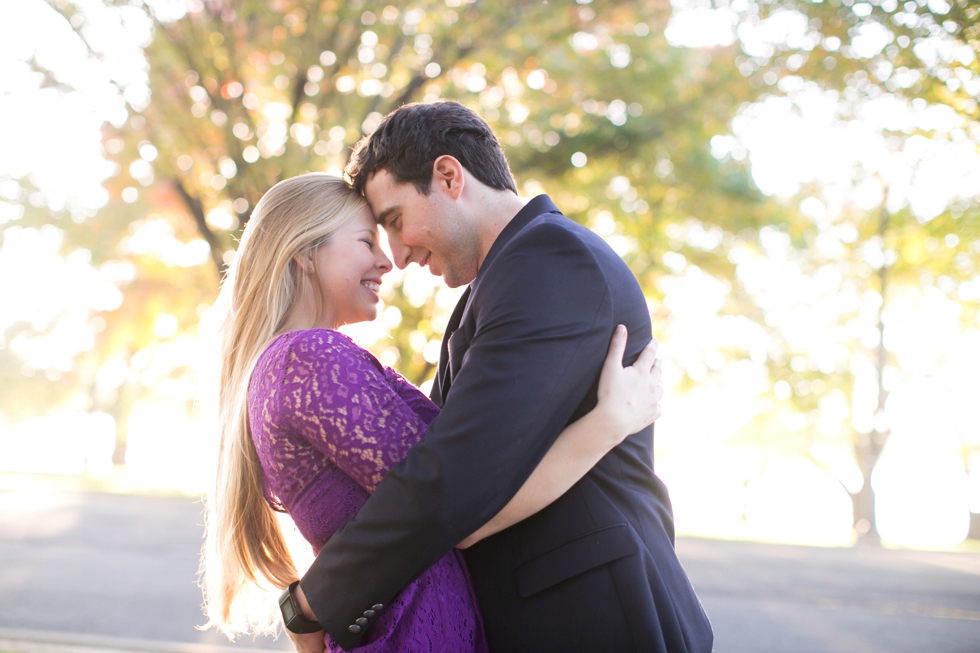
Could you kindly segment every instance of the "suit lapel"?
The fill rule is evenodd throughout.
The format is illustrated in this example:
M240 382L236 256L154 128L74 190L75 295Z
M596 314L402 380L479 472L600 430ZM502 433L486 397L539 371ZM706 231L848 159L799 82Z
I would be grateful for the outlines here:
M435 382L430 397L440 408L444 403L452 382L449 361L448 341L459 327L466 308L472 287L468 287L461 296L451 316L442 340L439 364Z
M430 396L433 402L442 407L446 401L452 382L453 371L450 362L449 341L468 315L469 300L472 293L478 289L480 282L501 249L537 216L547 213L562 214L547 195L539 195L528 202L524 207L504 228L495 240L483 261L477 276L458 301L442 338L439 366ZM464 346L462 342L457 346Z

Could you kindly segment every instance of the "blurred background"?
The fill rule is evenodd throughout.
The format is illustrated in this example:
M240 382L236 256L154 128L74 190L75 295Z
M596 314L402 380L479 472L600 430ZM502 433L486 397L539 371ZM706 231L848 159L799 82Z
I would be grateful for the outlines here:
M976 3L965 0L690 0L513 2L324 0L20 0L0 5L0 487L199 495L211 484L216 437L195 400L197 369L210 353L218 286L256 201L276 181L314 169L340 174L352 145L402 102L455 99L480 112L497 131L524 197L548 192L566 215L602 235L641 280L666 365L667 400L656 434L656 470L671 490L679 534L809 545L979 549L980 530L980 272L980 19ZM380 319L348 330L384 362L426 389L438 359L440 337L459 293L415 266L386 275Z

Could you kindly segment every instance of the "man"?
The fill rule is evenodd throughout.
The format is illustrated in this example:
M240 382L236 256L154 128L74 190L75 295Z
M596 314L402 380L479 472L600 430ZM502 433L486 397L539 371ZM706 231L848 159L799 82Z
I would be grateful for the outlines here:
M396 593L491 518L515 495L562 429L596 405L596 382L614 327L622 323L628 328L627 363L633 360L651 338L646 302L632 273L601 239L563 216L545 195L523 204L493 131L479 116L455 102L401 106L356 148L347 171L385 230L397 265L402 268L415 261L455 287L470 283L446 329L432 399L443 408L420 443L384 479L359 513L332 537L300 584L297 601L343 648L352 648ZM653 427L630 436L557 501L524 521L478 543L464 552L494 651L711 651L711 627L674 553L672 515L666 488L653 473Z

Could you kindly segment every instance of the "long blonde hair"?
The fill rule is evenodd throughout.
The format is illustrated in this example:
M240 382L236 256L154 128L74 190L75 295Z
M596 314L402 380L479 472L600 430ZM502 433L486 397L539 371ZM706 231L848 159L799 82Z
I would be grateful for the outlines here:
M216 484L207 502L206 538L202 556L202 582L208 627L216 627L232 639L237 634L274 632L279 622L273 592L299 578L278 520L263 492L263 472L252 439L247 412L247 392L254 365L265 347L281 332L304 275L293 256L320 245L366 206L364 199L341 179L322 173L310 173L282 181L269 190L256 205L219 294L218 303L224 315L220 331L217 417L220 434Z

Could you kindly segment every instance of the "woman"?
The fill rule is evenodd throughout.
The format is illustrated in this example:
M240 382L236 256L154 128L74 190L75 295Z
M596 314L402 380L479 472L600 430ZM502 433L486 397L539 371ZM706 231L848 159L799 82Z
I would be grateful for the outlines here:
M380 282L392 265L378 245L378 229L363 199L338 178L314 173L279 182L257 204L221 293L227 311L222 330L219 408L221 443L216 491L210 503L203 575L209 624L229 633L269 631L278 623L277 610L250 598L261 586L283 588L298 578L273 510L287 511L316 552L360 508L391 466L399 462L438 413L438 408L408 382L335 330L339 326L376 318ZM557 499L613 447L657 417L660 369L651 346L630 369L621 367L626 331L620 327L613 339L599 386L599 403L593 411L565 429L524 486L498 515L459 545L464 548L527 517ZM486 651L482 622L461 555L455 549L403 590L375 622L361 643L365 651ZM326 649L341 650L326 636Z

